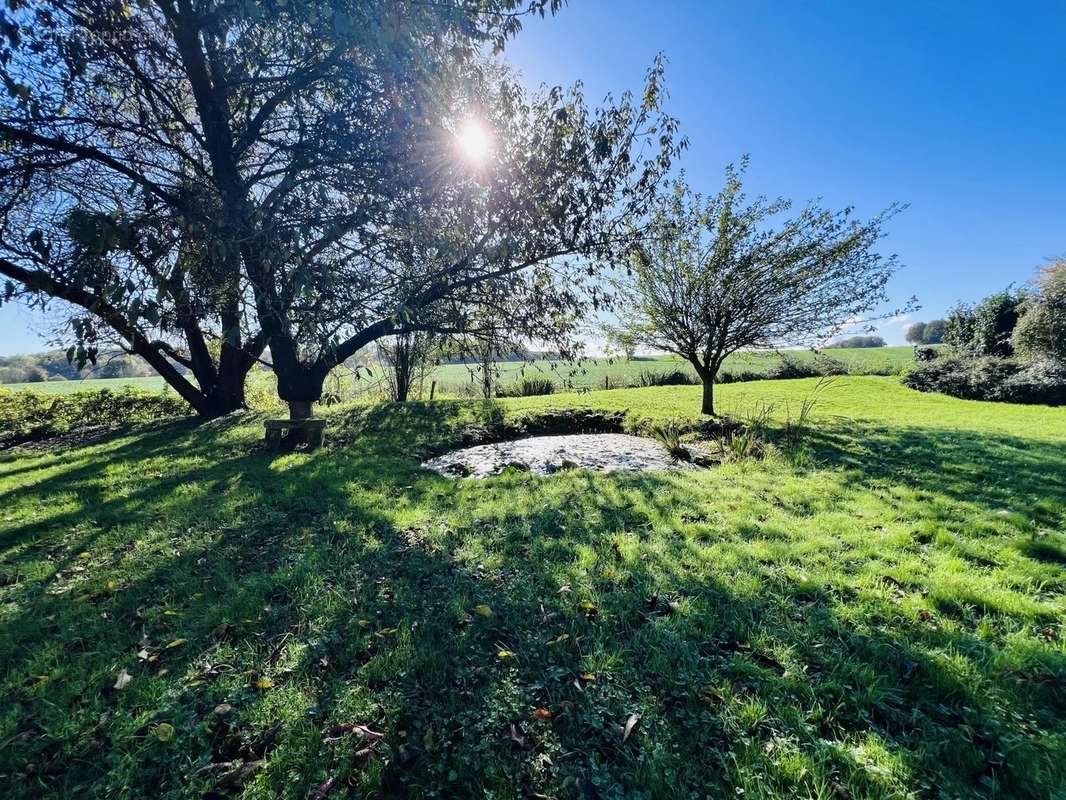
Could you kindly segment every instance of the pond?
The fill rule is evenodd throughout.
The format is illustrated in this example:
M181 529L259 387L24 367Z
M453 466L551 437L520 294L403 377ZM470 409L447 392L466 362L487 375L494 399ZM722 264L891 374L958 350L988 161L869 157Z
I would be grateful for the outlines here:
M510 441L475 446L451 452L424 462L424 467L450 477L471 477L482 478L499 474L509 467L538 474L547 475L566 469L581 468L605 472L624 471L668 471L691 468L691 464L676 460L662 444L647 438L617 433L597 433L531 437Z

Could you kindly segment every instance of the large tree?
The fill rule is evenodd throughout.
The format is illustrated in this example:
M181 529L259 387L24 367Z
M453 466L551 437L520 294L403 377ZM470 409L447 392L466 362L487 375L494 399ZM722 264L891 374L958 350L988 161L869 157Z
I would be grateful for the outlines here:
M662 62L651 68L639 100L627 94L592 110L578 87L528 92L496 64L468 65L460 75L453 72L440 81L439 108L411 117L404 172L372 222L318 250L314 264L294 260L278 263L269 282L258 282L261 319L272 318L271 345L281 395L296 413L307 413L330 369L379 337L423 329L472 341L524 338L548 342L561 353L572 350L574 325L584 307L605 301L595 277L601 266L619 262L636 235L632 222L643 217L683 143L675 139L676 122L662 112ZM301 287L294 303L289 286Z
M314 291L342 255L349 260L373 255L374 241L363 234L388 221L404 188L411 185L412 136L425 131L425 119L439 119L438 72L476 61L485 45L501 46L526 13L557 8L559 0L440 0L339 0L295 3L156 0L133 4L122 0L44 1L3 13L0 73L8 94L0 104L0 272L10 279L6 295L58 298L77 307L79 345L90 345L102 328L146 360L204 415L240 405L244 377L268 340L285 399L305 399L308 364L319 391L321 360L292 329L294 319L318 318L319 340L338 315L334 296ZM181 374L182 366L191 369L195 383Z
M679 181L675 183L673 194L657 203L647 239L633 251L629 273L618 282L626 302L625 327L652 348L675 353L690 362L703 382L702 413L714 414L713 384L725 357L743 348L774 348L789 345L815 346L839 330L869 317L886 299L886 284L896 268L896 258L877 253L885 219L894 209L864 222L853 219L851 208L834 213L811 203L789 219L782 218L791 205L785 200L746 199L741 186L746 159L739 170L729 166L723 190L706 199Z

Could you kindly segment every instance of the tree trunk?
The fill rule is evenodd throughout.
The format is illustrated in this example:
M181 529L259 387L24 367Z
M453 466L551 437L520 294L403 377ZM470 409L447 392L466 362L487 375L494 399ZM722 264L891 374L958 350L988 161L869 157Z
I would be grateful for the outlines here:
M703 381L702 406L701 410L703 414L714 416L715 415L713 395L714 391L714 383L713 376L705 377L701 376Z

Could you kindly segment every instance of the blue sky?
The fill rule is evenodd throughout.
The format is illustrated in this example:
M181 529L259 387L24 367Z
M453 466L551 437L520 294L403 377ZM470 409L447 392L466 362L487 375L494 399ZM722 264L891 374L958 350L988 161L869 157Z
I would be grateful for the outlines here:
M683 162L690 183L703 192L718 189L724 164L750 153L750 192L789 196L798 202L820 196L829 207L854 205L860 214L873 214L896 201L911 207L891 222L884 250L899 254L904 267L889 287L896 304L915 294L923 307L914 318L938 317L959 299L975 300L1012 282L1025 283L1046 258L1066 253L1066 3L826 2L657 2L577 0L552 19L529 22L507 53L529 83L567 83L580 76L591 99L627 87L637 87L657 51L667 55L670 107L691 143ZM903 321L881 327L889 343L903 343Z
M638 89L648 65L659 50L667 55L671 110L692 142L682 164L696 189L715 191L726 163L750 153L749 188L753 192L802 200L820 196L830 208L854 204L860 214L872 214L897 201L911 206L892 221L885 251L898 253L904 266L889 288L896 304L915 294L923 307L915 318L935 318L959 299L975 300L1012 282L1025 283L1044 259L1066 253L1066 3L828 2L655 2L651 0L575 0L555 18L529 21L506 55L529 83L566 84L582 79L591 100L628 88ZM0 355L42 349L45 319L21 308L0 307ZM889 343L902 343L904 324L901 320L881 328Z

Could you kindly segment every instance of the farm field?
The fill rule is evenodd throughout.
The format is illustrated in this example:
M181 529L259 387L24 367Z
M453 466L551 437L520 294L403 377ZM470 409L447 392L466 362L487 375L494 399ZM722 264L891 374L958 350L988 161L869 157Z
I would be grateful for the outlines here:
M0 780L8 797L307 797L327 785L332 796L474 797L1056 798L1066 783L1066 409L965 401L906 390L895 378L842 377L822 393L801 448L694 472L606 475L574 470L542 478L514 471L482 481L447 479L421 469L420 461L500 422L556 410L624 411L640 419L696 420L700 388L680 386L500 400L345 406L328 411L330 447L313 453L271 454L261 449L262 417L249 412L198 426L183 421L124 430L107 439L53 450L0 452ZM780 424L815 390L816 380L724 384L716 391L722 411L743 417L762 407Z
M605 388L605 380L615 387L636 382L642 372L665 372L679 369L696 376L689 364L674 357L649 358L625 359L589 359L576 363L547 360L538 360L530 363L516 362L501 362L496 365L501 385L506 386L523 376L548 376L562 388L585 389ZM898 371L913 361L913 349L908 346L877 348L828 349L821 352L857 370L875 372ZM121 390L125 386L155 391L164 388L164 381L157 377L76 380L13 384L6 384L0 388L55 393L66 393L99 389ZM438 381L437 390L445 394L470 394L480 390L477 367L459 364L437 366L427 377L427 381ZM727 372L749 371L763 373L781 358L774 354L738 353L728 359L723 369ZM816 357L810 350L789 351L789 357L808 362ZM365 378L357 382L345 381L357 391L374 382Z

